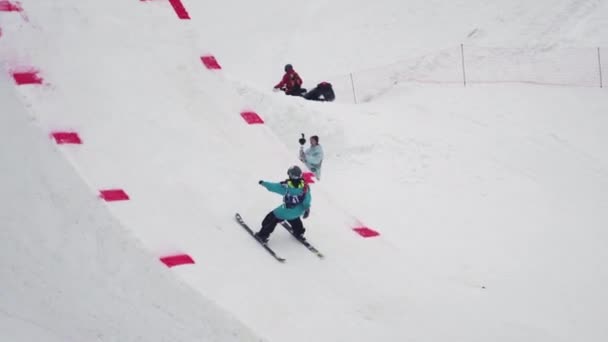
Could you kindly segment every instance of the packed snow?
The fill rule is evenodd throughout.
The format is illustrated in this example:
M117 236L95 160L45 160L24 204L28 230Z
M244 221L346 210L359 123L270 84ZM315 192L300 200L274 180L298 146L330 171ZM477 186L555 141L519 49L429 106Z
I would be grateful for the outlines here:
M179 20L169 1L72 1L36 2L23 0L21 13L0 12L0 115L2 200L0 239L0 338L9 341L364 341L606 341L608 330L602 319L608 315L608 231L608 97L599 70L608 70L608 2L593 0L480 2L476 1L309 1L298 4L277 0L216 2L181 0L191 19ZM276 263L233 219L236 211L257 231L264 216L282 200L258 185L258 180L281 181L297 160L300 134L318 135L325 152L322 180L311 184L312 208L305 235L327 257L319 260L278 226L268 244L288 262ZM336 85L336 102L314 102L273 92L287 62L293 64L308 89L325 79ZM16 86L10 78L10 70L38 69L44 84ZM49 134L55 130L78 131L83 145L55 145ZM104 203L97 195L99 189L124 188L130 201ZM159 257L186 252L196 263L167 269ZM252 109L264 119L264 125L248 125L239 114ZM223 69L207 71L199 57L213 53ZM365 225L381 235L364 239L352 229Z

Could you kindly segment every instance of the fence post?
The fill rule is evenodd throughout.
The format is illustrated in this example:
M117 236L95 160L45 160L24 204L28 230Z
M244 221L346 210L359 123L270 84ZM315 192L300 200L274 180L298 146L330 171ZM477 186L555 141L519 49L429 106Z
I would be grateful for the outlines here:
M357 101L355 89L353 78L352 72L351 71L350 76L351 84L353 93L354 101L355 105L357 102Z
M597 48L598 64L599 72L600 88L603 88L602 69L601 59L600 52L600 47Z
M463 79L463 83L466 88L466 74L465 67L464 54L464 50L462 42L461 44L461 55L462 65Z

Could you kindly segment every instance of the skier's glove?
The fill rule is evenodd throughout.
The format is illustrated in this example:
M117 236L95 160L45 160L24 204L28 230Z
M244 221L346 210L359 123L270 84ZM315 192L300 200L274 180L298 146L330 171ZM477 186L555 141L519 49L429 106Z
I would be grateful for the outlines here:
M261 185L261 184L265 181L261 180L257 183Z
M300 139L298 140L300 145L305 145L306 141L304 134L302 132L302 135Z
M308 217L310 213L310 209L309 209L305 211L303 215L304 220L305 219L308 218Z

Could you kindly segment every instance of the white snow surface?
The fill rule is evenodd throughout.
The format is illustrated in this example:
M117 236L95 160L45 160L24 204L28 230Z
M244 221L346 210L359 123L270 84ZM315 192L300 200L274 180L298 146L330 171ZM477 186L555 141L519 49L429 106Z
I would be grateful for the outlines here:
M13 86L5 75L0 74L2 113L0 117L0 134L3 138L0 156L0 181L4 198L0 212L2 227L0 231L0 277L2 284L0 295L0 336L2 341L192 341L203 339L227 341L259 341L256 337L236 319L172 274L140 245L92 191L58 149L51 145L46 134L40 130L34 117L18 100Z
M23 1L24 13L0 12L0 138L0 180L4 194L0 211L0 340L5 341L460 341L608 341L608 266L608 95L596 76L597 48L608 50L608 2L598 0L486 1L309 1L297 4L283 1L182 1L192 20L179 20L167 1ZM280 181L290 165L296 164L299 133L318 134L326 153L322 180L312 185L312 211L305 223L309 240L327 256L319 261L278 226L269 243L287 262L277 263L233 221L237 210L254 229L281 198L257 185L258 180ZM348 81L337 85L337 102L318 103L271 92L286 63L292 63L309 88L322 79L345 81L352 72L362 87L358 104L352 104ZM15 87L7 72L31 66L38 68L45 84ZM460 43L474 53L471 84L460 84ZM55 146L48 133L55 130L77 130L83 145ZM157 258L174 253L188 253L197 263L168 269ZM97 196L98 189L124 188L131 200L104 204ZM238 114L245 109L256 110L265 121L265 125L247 125ZM224 69L207 71L198 57L213 53ZM365 240L351 230L363 224L382 234Z

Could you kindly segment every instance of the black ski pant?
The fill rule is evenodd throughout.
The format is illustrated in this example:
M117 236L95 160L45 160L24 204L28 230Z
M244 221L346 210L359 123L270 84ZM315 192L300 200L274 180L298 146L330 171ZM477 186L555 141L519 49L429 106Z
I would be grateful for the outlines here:
M314 88L307 93L302 96L308 100L321 101L333 101L335 98L335 94L331 86L318 85L318 86ZM323 99L321 99L321 96L323 96Z
M262 237L268 238L275 228L277 224L285 220L277 218L274 214L271 210L262 221L262 227L260 231L259 230L259 235ZM304 235L305 229L301 220L299 216L296 218L291 220L287 220L291 226L293 230L295 235Z
M307 90L298 86L291 89L285 91L286 96L287 95L296 96L303 96L303 93L307 92L305 91Z

